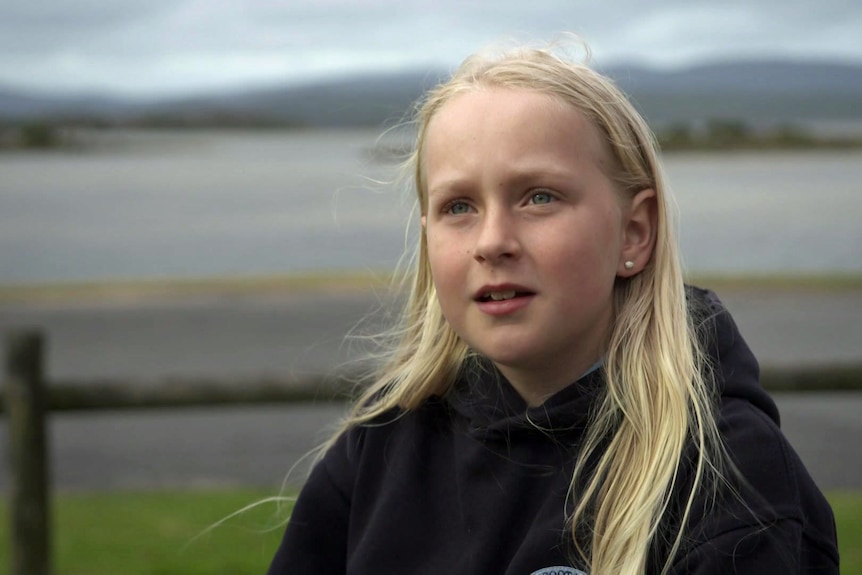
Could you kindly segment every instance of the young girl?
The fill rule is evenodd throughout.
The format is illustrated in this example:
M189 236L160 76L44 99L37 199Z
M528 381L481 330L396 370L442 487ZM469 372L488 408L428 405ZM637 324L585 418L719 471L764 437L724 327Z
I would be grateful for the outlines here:
M830 508L779 429L776 407L758 384L758 366L726 310L711 292L684 287L666 188L652 135L640 116L610 81L584 66L566 61L547 50L521 49L493 59L469 58L448 82L429 92L418 113L418 135L413 161L422 228L417 264L394 351L312 472L297 502L269 574L363 574L382 573L491 575L693 573L837 573L836 533Z

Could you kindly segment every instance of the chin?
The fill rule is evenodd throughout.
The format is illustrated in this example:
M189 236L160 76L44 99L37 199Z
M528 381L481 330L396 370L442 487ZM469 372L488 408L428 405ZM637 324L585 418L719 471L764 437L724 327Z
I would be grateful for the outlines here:
M489 360L497 366L514 370L520 370L531 369L541 362L539 359L529 354L517 353L513 353L512 350L491 350L487 352L477 348L479 354Z

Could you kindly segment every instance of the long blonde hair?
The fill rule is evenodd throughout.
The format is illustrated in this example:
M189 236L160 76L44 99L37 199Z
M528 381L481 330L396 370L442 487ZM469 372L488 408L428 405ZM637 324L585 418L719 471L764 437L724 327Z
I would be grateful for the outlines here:
M683 529L698 491L708 485L718 466L720 447L713 409L709 373L688 313L671 204L652 132L624 95L607 79L585 65L554 54L552 49L522 48L493 57L478 55L467 59L449 80L431 91L416 109L418 135L411 163L420 210L424 211L428 200L422 160L428 123L442 107L457 94L487 86L528 90L554 96L576 108L598 129L616 166L611 177L622 194L630 196L651 187L657 194L657 237L651 260L643 271L630 279L618 278L614 290L614 321L604 364L606 389L592 418L570 485L570 530L575 549L593 573L643 574L670 504L684 450L693 443L696 449L693 486L683 497L681 516L672 519L679 528L670 538L662 572L667 572L683 540ZM409 280L409 293L400 324L389 334L396 339L391 351L359 398L341 430L365 423L394 408L413 410L429 397L448 392L470 351L446 321L439 306L429 265L425 234L421 233Z

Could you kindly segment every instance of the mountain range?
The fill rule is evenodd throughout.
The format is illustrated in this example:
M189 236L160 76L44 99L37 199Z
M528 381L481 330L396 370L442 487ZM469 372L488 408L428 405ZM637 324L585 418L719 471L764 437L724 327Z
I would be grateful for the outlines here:
M0 119L15 122L40 120L51 121L81 121L111 124L166 125L289 125L315 127L392 125L406 118L414 101L427 89L448 76L445 70L433 70L343 77L302 84L288 84L278 87L229 91L180 98L143 100L99 94L69 96L31 93L9 87L0 87ZM708 63L682 69L664 70L635 65L618 65L601 69L627 93L651 123L661 124L706 121L712 119L731 119L754 123L794 123L812 120L862 121L862 64L837 62L760 60Z

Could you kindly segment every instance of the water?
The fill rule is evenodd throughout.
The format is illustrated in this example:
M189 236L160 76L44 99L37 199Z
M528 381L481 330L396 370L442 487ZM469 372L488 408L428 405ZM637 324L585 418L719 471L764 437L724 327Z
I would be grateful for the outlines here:
M283 132L122 132L93 137L93 146L82 152L10 153L0 154L0 283L42 282L154 277L186 277L275 274L321 270L389 269L403 253L412 199L397 186L386 184L398 175L394 165L374 161L369 154L378 134L368 130ZM862 151L777 153L679 154L669 156L665 163L680 207L682 248L688 270L701 273L862 272Z
M741 153L729 155L693 155L671 156L666 162L681 214L681 243L688 270L707 273L738 272L770 273L775 272L811 273L826 272L859 273L862 266L862 151L851 152Z

